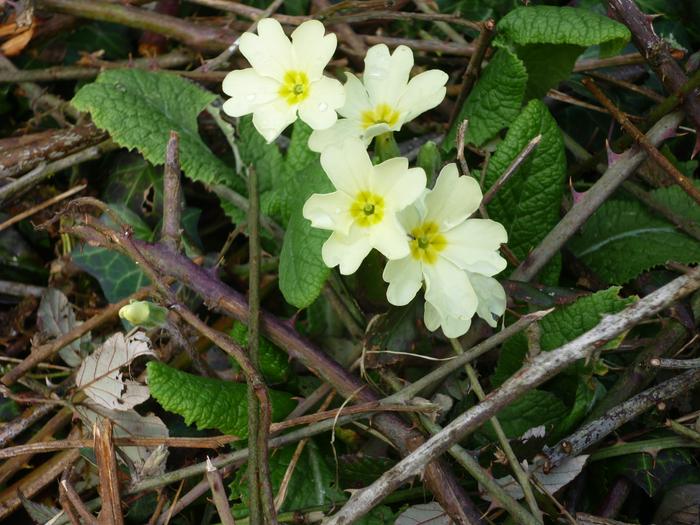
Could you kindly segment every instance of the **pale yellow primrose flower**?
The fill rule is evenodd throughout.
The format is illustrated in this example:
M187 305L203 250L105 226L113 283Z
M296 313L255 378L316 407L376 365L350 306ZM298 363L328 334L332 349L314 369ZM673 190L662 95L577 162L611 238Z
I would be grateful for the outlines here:
M302 215L311 222L313 227L328 230L333 232L322 248L322 259L329 268L339 265L340 272L347 275L355 272L373 247L389 259L399 259L407 256L410 252L407 234L395 214L411 204L422 194L426 184L426 173L420 168L409 168L407 158L392 158L374 167L363 143L358 140L349 140L342 145L330 147L321 154L321 164L337 191L327 194L314 194L305 202Z
M410 236L410 254L399 260L389 260L382 276L388 284L387 297L390 303L399 306L409 304L425 282L425 300L424 319L426 327L433 332L440 326L447 337L457 337L466 333L470 326L472 317L476 313L492 326L497 325L494 316L502 316L506 305L506 295L500 283L491 277L506 268L507 262L498 254L499 244L507 242L507 233L501 224L491 220L468 218L478 207L482 199L482 192L474 178L459 175L455 164L448 164L440 173L433 190L426 190L416 203L399 214L399 219Z
M343 117L328 129L313 132L309 140L309 147L314 151L320 152L330 145L341 143L351 137L363 140L366 147L371 142L372 138L388 131L399 131L404 123L437 106L445 97L448 75L440 70L431 70L418 74L409 81L409 75L414 63L413 54L410 48L400 45L391 55L386 45L378 44L369 49L365 59L365 70L361 81L351 73L347 73L347 80L344 86L346 97L345 104L337 111Z
M245 32L240 39L240 50L253 68L231 71L223 80L223 91L232 97L224 103L223 109L229 116L238 117L252 113L254 126L268 143L274 141L288 125L296 121L297 115L314 130L328 128L337 121L336 110L344 104L345 96L340 81L323 76L323 71L335 52L337 41L336 34L324 35L325 29L321 22L314 20L303 22L291 35L292 41L286 36L279 22L273 19L263 19L258 22L257 35Z

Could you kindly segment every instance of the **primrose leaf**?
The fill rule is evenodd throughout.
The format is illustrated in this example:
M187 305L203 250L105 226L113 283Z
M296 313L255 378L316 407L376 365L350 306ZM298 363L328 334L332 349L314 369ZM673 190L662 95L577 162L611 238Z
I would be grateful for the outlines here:
M538 135L542 136L538 146L497 193L487 207L491 218L503 224L508 232L508 246L517 258L521 260L536 246L559 221L559 211L566 174L566 162L563 141L559 128L544 104L536 99L529 102L511 126L505 138L490 160L485 178L485 187L490 188L529 142ZM559 258L553 260L556 272L544 270L546 274L557 273L546 280L557 281Z
M158 361L151 361L147 364L148 382L152 395L164 409L182 416L187 424L195 423L199 429L216 429L225 434L229 434L244 438L248 434L247 385L189 374L178 370ZM278 421L287 415L294 407L295 403L289 393L269 389L273 421Z
M445 138L444 147L447 150L454 148L458 126L466 119L469 121L464 141L480 146L496 135L500 130L508 126L518 115L522 105L528 78L527 72L523 63L514 53L507 49L499 49L485 68L461 109L458 117Z
M662 218L654 215L637 201L608 200L592 215L580 230L580 234L571 239L568 245L576 257L580 259L599 277L613 284L623 284L647 270L671 260L687 264L700 262L700 242L677 229L673 225ZM652 195L676 213L691 221L700 223L700 208L679 188L675 186L652 191Z
M179 133L180 139L180 163L185 174L193 180L207 184L218 183L230 183L236 176L229 167L208 149L198 133L197 116L215 98L213 94L182 78L172 74L160 72L151 72L139 69L115 69L102 72L95 81L82 87L71 102L79 110L89 112L95 124L102 129L106 129L118 144L129 149L137 149L147 160L156 165L164 163L166 147L171 129Z
M261 336L259 340L260 366L260 371L268 382L273 383L283 383L288 379L291 369L288 356L279 348L272 343L267 339ZM236 321L233 326L230 333L231 337L243 347L248 347L248 329L246 325ZM238 366L234 361L234 367Z
M568 77L573 69L576 58L589 46L600 45L601 56L610 56L620 51L629 40L631 32L622 24L585 8L563 7L541 5L517 8L510 12L500 20L497 26L498 34L494 44L504 47L512 47L525 64L529 78L527 93L528 98L544 96L548 89Z

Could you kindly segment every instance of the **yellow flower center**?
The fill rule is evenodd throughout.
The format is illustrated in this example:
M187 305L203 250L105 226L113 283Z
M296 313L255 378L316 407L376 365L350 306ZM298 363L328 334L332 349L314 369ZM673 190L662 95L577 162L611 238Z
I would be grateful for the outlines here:
M447 246L447 241L443 235L439 232L438 225L432 222L427 222L415 228L410 233L411 238L410 245L411 255L417 260L430 264L435 264L438 254Z
M364 111L361 116L362 120L361 120L363 128L366 129L373 125L383 123L393 127L398 121L399 117L399 113L387 104L381 103L371 110Z
M279 94L290 106L298 104L308 97L309 91L309 82L307 74L302 71L289 70L284 74L283 83L279 90Z
M350 214L361 227L369 227L382 221L384 214L384 199L380 196L369 191L360 191L357 195L355 200L350 208Z

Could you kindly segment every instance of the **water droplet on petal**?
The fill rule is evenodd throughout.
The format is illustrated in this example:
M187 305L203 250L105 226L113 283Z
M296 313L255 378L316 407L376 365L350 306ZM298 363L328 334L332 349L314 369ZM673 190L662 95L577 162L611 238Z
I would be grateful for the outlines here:
M319 111L322 112L326 111L328 108L328 104L324 103L326 102L322 102L317 105Z
M372 78L379 78L381 77L381 73L377 71L373 71L373 72L368 73L368 76Z
M335 211L336 214L340 214L341 213L341 209L340 208L336 208Z
M250 102L254 101L256 97L256 95L251 93L251 94L246 95L246 99Z

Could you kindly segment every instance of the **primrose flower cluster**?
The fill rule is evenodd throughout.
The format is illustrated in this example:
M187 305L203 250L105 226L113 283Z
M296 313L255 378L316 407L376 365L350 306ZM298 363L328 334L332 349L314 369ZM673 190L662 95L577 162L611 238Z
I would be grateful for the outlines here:
M459 175L455 163L443 167L433 188L428 190L424 169L410 166L407 158L393 158L373 166L367 148L375 136L400 130L405 123L438 105L444 99L448 77L441 70L429 70L409 78L414 62L411 49L400 45L392 54L383 43L370 48L365 58L365 69L361 79L347 72L345 85L322 74L337 48L336 35L326 33L319 21L306 21L291 33L291 42L276 19L263 19L258 23L257 34L247 33L240 38L240 51L253 67L228 73L222 88L231 98L224 103L224 112L235 117L252 114L254 127L270 143L299 117L313 129L307 146L320 154L321 165L337 191L312 195L304 205L303 214L313 227L333 232L321 249L324 263L346 275L354 273L373 248L388 259L382 276L388 284L387 299L393 305L406 305L424 288L424 323L430 331L440 327L448 338L465 334L475 313L494 327L506 304L505 291L493 277L508 264L497 252L508 237L502 225L490 220L470 218L482 200L481 188L473 178Z

